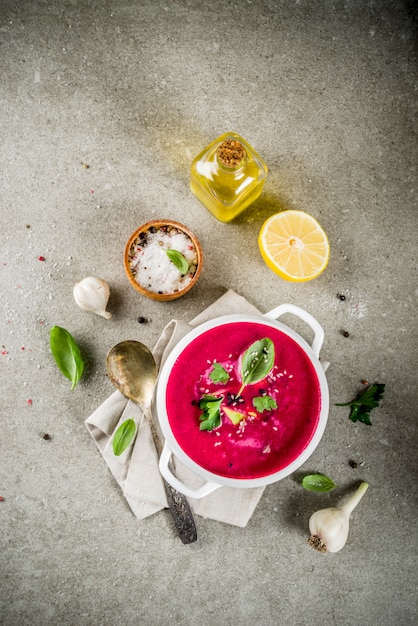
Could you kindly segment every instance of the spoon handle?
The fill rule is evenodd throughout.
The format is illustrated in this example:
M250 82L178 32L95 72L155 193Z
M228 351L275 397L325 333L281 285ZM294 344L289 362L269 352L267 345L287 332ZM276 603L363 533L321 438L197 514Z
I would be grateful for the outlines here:
M186 498L183 494L172 487L163 478L169 509L174 521L177 532L183 544L189 544L195 542L197 539L197 531L192 511Z
M192 511L185 495L175 489L162 477L164 485L169 509L173 518L177 532L183 544L194 543L197 539L197 531ZM145 416L149 424L156 451L160 458L163 446L160 438L157 432L153 418L150 409L145 411Z

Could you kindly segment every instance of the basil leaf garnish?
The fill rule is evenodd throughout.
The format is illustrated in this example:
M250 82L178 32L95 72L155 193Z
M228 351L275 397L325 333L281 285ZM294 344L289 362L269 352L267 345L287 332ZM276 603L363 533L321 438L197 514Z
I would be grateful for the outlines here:
M245 352L242 359L241 374L242 386L238 394L239 396L246 385L256 383L264 379L268 374L274 365L275 355L274 345L271 339L265 338L253 343Z
M317 492L328 492L332 490L337 485L331 479L324 475L320 474L312 474L304 477L302 481L302 486L307 490Z
M189 268L189 264L185 257L181 253L173 249L169 249L165 251L167 255L176 267L182 274L186 274Z
M84 363L78 346L71 334L65 329L59 326L55 326L50 329L50 348L58 367L64 376L70 380L72 384L71 389L74 389L83 372L84 367Z
M120 456L126 449L132 440L135 434L136 430L136 425L134 419L130 418L122 423L117 430L114 436L113 443L112 443L115 456Z

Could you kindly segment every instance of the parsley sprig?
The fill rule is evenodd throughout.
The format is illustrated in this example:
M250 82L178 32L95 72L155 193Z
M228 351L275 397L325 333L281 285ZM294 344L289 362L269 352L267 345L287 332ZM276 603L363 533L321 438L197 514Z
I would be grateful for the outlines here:
M229 379L229 374L225 369L220 363L214 362L212 366L212 369L208 377L215 383L226 383Z
M200 416L200 430L212 430L221 425L220 408L223 398L223 396L218 397L210 395L204 395L199 402L199 407L203 412Z
M350 406L351 408L349 419L354 422L359 421L367 425L371 425L370 415L371 409L378 407L379 403L383 396L385 384L379 383L375 383L370 386L355 399L353 401L346 403L339 403L335 406Z
M268 395L254 397L252 402L257 411L261 413L265 411L271 410L277 408L277 403L275 399Z

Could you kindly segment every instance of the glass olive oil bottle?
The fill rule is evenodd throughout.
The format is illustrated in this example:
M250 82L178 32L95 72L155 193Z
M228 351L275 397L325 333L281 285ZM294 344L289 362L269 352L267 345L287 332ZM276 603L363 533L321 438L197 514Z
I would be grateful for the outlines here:
M221 222L229 222L238 215L259 197L264 185L268 170L266 164L250 145L236 133L230 132L220 136L205 148L192 162L190 184L191 190L205 207Z

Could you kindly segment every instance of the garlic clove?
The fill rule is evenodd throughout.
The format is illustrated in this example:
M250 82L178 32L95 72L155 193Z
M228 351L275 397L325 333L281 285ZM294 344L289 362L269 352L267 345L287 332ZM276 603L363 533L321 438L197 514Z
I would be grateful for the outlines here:
M110 290L108 284L102 279L92 276L88 276L74 286L73 295L76 303L82 310L96 313L98 315L107 319L111 318L112 314L106 310L110 294Z
M329 508L316 511L309 520L309 529L311 533L311 537L309 543L318 550L324 552L337 552L343 548L347 540L349 529L349 517L342 509L336 508Z
M307 543L319 551L335 553L343 548L348 538L350 514L358 504L368 488L368 483L362 482L355 493L351 497L344 505L338 508L334 507L330 508L322 509L312 514L309 521L309 528L311 535Z

